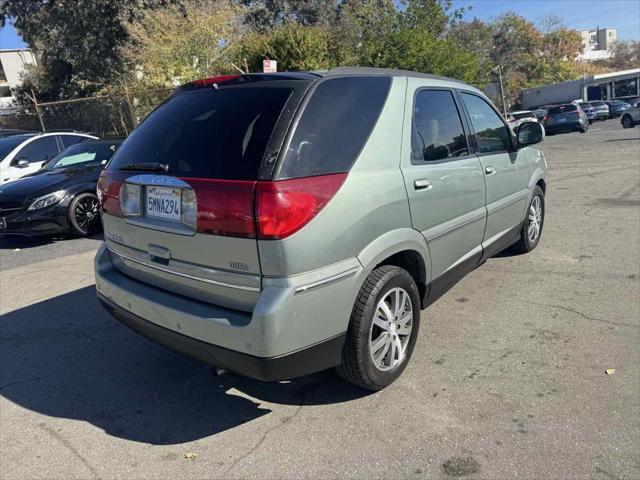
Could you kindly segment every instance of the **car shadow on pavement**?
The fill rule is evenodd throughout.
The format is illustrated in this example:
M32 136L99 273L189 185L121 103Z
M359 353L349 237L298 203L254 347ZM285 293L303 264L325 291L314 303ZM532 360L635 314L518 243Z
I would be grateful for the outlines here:
M47 236L31 237L16 235L4 235L0 234L0 250L5 249L17 249L25 250L31 248L38 247L61 241L76 239L75 237L53 236ZM91 240L102 241L103 237L102 233L98 233L85 238Z
M91 286L4 314L0 319L0 395L21 407L49 416L89 422L109 434L134 441L160 445L178 444L204 438L254 420L271 412L262 402L291 405L322 404L344 402L359 398L369 393L345 383L332 370L287 382L264 383L232 375L216 376L212 369L198 362L157 345L133 332L110 317L96 301L95 288Z

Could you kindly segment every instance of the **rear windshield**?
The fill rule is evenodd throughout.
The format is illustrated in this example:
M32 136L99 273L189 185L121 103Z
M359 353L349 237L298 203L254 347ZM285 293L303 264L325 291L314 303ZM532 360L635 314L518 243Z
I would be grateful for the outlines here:
M178 93L149 115L139 127L133 131L109 164L109 171L127 164L142 163L156 163L168 165L168 173L173 176L237 180L249 180L256 179L265 150L277 120L292 90L288 88L260 87L219 88L206 88Z
M595 107L597 107L605 105L607 105L603 102L591 102L591 105Z
M556 114L568 112L577 111L578 109L579 108L575 105L562 105L555 107L551 108L548 110L548 114Z
M525 118L529 118L534 116L532 112L524 112L520 113L515 113L510 115L512 116L517 120Z
M281 179L344 172L349 170L362 149L376 123L386 99L391 81L390 77L368 76L370 77L346 77L325 80L317 86L305 108L285 153L277 178Z

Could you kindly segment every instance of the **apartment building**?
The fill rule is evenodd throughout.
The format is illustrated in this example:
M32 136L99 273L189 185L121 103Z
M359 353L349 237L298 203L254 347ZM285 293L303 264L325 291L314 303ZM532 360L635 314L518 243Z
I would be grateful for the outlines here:
M0 49L0 109L8 109L12 107L14 102L13 89L20 85L22 74L28 65L37 63L35 57L30 49Z
M614 28L598 28L594 29L584 30L579 31L581 35L583 51L579 58L586 61L601 60L607 59L611 57L611 47L617 40L617 30Z

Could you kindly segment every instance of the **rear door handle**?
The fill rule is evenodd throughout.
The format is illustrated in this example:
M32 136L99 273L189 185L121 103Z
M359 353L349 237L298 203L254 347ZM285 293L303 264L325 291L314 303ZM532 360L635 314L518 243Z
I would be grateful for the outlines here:
M426 179L419 179L414 181L414 189L417 190L430 190L432 187L431 183Z
M496 172L495 168L491 166L487 166L486 168L485 166L485 171L486 175L492 175L496 173Z

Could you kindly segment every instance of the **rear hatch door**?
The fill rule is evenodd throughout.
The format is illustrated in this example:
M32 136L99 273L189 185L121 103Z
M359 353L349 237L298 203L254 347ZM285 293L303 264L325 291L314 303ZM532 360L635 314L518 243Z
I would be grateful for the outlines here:
M254 219L254 191L257 180L268 178L270 169L262 165L274 161L295 110L312 80L308 79L241 81L225 83L193 85L178 92L146 118L122 145L103 174L100 184L105 240L116 268L130 277L176 293L225 307L252 311L261 288L261 273Z

